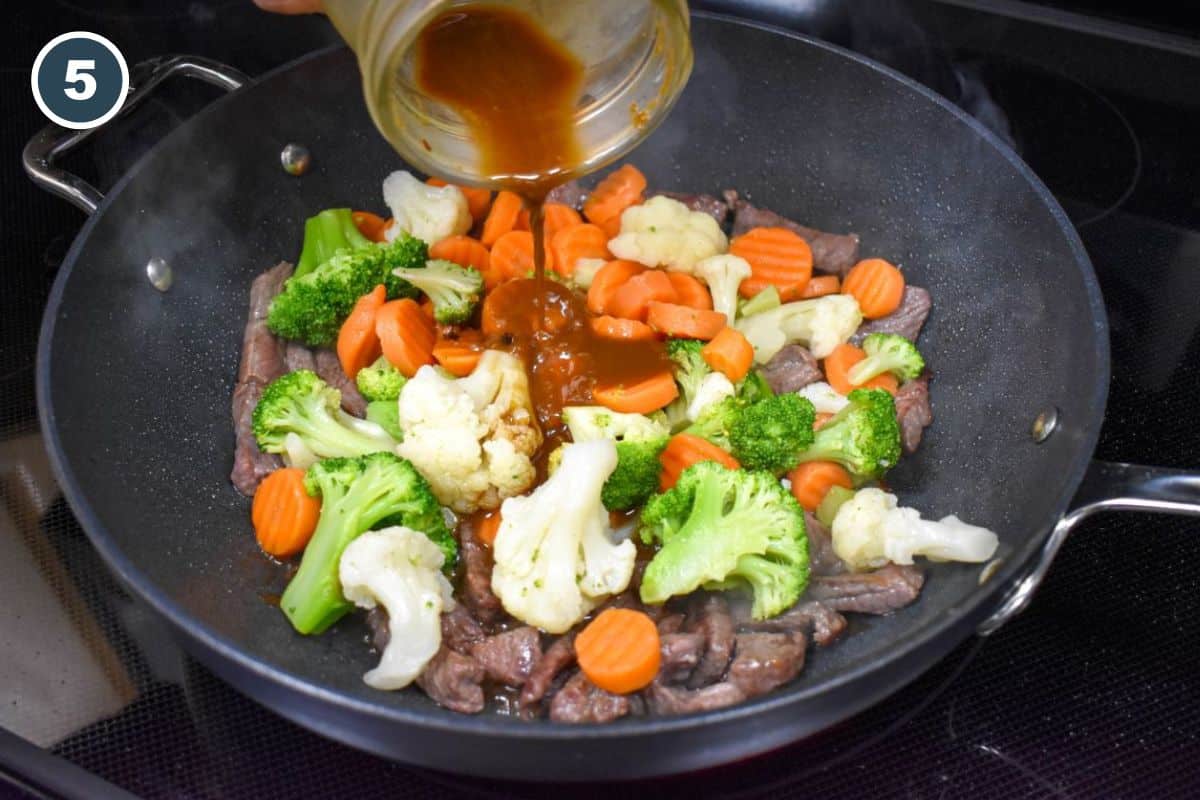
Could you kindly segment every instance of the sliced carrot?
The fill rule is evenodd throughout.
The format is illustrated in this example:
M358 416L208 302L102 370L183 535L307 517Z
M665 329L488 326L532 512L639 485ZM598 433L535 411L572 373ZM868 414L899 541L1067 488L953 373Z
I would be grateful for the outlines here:
M453 375L457 377L465 377L473 372L481 357L481 348L473 346L469 343L455 340L440 339L436 342L432 350L432 356L440 365Z
M677 293L666 273L660 270L647 270L631 277L622 285L618 287L607 304L607 312L613 316L641 321L646 321L649 303L654 302L676 303L678 299Z
M789 229L778 227L758 227L751 230L733 239L729 248L730 253L744 258L751 266L751 278L756 279L747 286L745 280L739 287L739 293L744 297L751 297L761 289L761 281L774 285L780 290L781 298L788 293L800 293L811 277L812 269L812 251L807 241Z
M535 268L533 235L528 231L513 231L503 234L493 245L490 254L490 267L495 275L495 279L501 282L529 276Z
M476 524L475 531L475 538L482 543L489 547L493 545L502 520L500 510L498 509L483 515Z
M894 376L889 373L884 373L860 385L851 383L848 376L849 369L866 358L865 351L848 343L843 343L834 349L824 361L824 368L826 380L835 390L844 395L857 388L873 388L884 389L894 396L898 388L898 382Z
M377 243L385 241L385 232L388 221L371 212L361 211L354 211L351 216L354 223L361 234L372 241Z
M577 261L584 258L592 258L607 259L611 257L607 247L609 238L599 226L586 223L572 225L557 231L550 245L551 262L556 272L568 277L574 273Z
M601 223L592 223L597 225L602 229L609 240L615 238L620 234L621 226L621 215L619 214ZM644 199L639 196L638 201L631 205L640 205Z
M430 297L426 296L419 301L420 308L424 315L431 321L435 321L435 311L433 302Z
M492 194L490 190L453 184L448 184L445 180L430 177L426 182L428 185L440 187L449 185L453 185L463 193L468 203L468 208L473 220L477 222L486 217L492 202Z
M619 216L625 209L634 204L646 189L647 181L645 177L637 168L630 164L625 164L601 180L585 201L583 209L584 216L591 222L599 224Z
M355 378L360 370L376 361L382 353L381 344L375 330L376 314L386 301L386 287L381 284L369 293L360 297L340 328L336 343L336 350L343 372L351 378Z
M427 316L418 303L411 299L405 298L385 303L378 311L376 317L376 330L382 347L382 351L387 360L407 377L412 377L421 366L433 363L433 349L436 337L433 320Z
M484 245L490 248L503 235L515 229L523 206L521 198L514 193L507 191L499 191L496 196L482 228L481 240Z
M309 495L304 487L305 470L297 468L281 468L268 475L257 488L252 505L252 517L256 538L261 548L270 555L282 558L296 554L304 549L316 528L321 508L321 500Z
M562 230L571 226L581 224L583 221L579 213L573 208L564 204L554 203L546 203L543 207L543 223L544 243L547 260L547 269L555 269L555 264L552 243L555 235Z
M668 277L676 291L679 304L699 309L708 310L713 309L711 294L705 285L699 280L688 274L676 272L667 272Z
M489 251L480 241L465 235L454 235L441 240L429 248L429 258L450 261L461 266L477 270L484 276L486 290L490 290L500 283L499 279L492 271Z
M528 207L522 207L522 208L518 215L517 220L514 226L514 230L523 231L532 231L531 216Z
M715 370L722 373L733 382L741 381L749 372L753 362L754 350L747 338L737 329L727 326L710 341L701 348L701 354L706 363Z
M665 491L674 486L683 472L693 464L705 461L715 461L730 469L740 469L740 463L730 454L715 444L692 434L680 433L671 437L660 456L660 460L663 465L663 470L660 477L660 490Z
M823 412L819 412L814 415L814 421L813 426L814 430L818 430L831 420L835 415L831 413Z
M726 315L718 311L691 308L687 306L671 303L651 301L648 305L646 321L654 329L669 336L705 340L713 339L727 324Z
M836 275L819 275L811 278L797 299L810 299L833 294L839 293L840 289L840 278Z
M608 306L617 289L631 278L645 271L646 267L633 261L621 260L615 260L607 263L596 272L588 292L587 299L588 310L594 314L600 315L608 313Z
M840 486L847 489L853 489L852 476L839 464L829 461L813 461L800 464L789 472L787 477L791 484L791 492L803 508L810 512L814 512L832 486Z
M631 384L620 384L609 386L596 386L593 390L593 398L595 402L617 412L647 414L664 407L678 397L678 387L671 373L667 371Z
M656 338L655 332L646 324L636 320L619 318L612 316L605 315L591 318L591 327L596 334L603 338L624 341L647 341Z
M661 643L656 623L644 612L626 608L608 608L596 616L576 637L574 647L578 663L585 676L600 689L615 694L628 694L642 689L653 680L659 669L661 661Z
M905 286L905 280L900 270L886 260L874 258L860 261L852 267L842 283L841 293L852 295L857 300L864 317L868 319L876 319L890 314L900 306Z

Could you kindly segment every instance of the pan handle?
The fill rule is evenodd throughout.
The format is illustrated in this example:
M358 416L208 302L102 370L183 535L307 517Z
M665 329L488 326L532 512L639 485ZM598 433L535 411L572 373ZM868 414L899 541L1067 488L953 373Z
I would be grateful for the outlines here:
M23 150L23 166L29 177L41 188L68 201L89 215L95 212L103 198L103 194L85 180L54 165L55 161L81 144L104 126L83 130L71 130L56 124L49 124L32 137ZM163 80L177 75L198 79L232 92L248 82L249 78L238 70L211 59L195 56L174 55L154 58L137 64L130 74L130 87L118 117L128 114L145 100Z
M1070 532L1083 520L1097 513L1109 511L1130 511L1200 516L1200 474L1181 470L1098 461L1091 463L1075 496L1072 509L1059 520L1032 568L1009 591L997 609L978 626L979 635L989 636L1027 607L1046 575L1054 558Z

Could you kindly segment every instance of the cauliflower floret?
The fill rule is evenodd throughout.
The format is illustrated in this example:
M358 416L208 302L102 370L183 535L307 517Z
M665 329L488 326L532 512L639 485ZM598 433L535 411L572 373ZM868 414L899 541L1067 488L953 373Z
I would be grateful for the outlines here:
M849 404L848 398L838 392L828 382L819 381L810 384L795 392L810 401L817 413L835 414L839 412Z
M370 609L382 604L387 611L390 638L378 665L364 674L363 679L370 687L383 690L401 689L413 681L438 650L441 643L440 613L453 609L452 586L441 572L444 556L440 548L425 535L406 527L396 526L363 534L346 547L339 563L339 578L344 596L359 607Z
M531 457L543 440L534 415L527 377L519 360L510 354L490 349L484 352L472 375L456 380L426 365L402 388L399 400L399 425L405 437L397 449L398 454L407 459L426 477L439 501L459 514L497 507L503 499L526 491L537 475Z
M620 234L609 242L609 250L616 258L631 260L652 267L662 267L691 274L699 261L713 255L725 252L728 246L727 238L716 221L706 213L690 211L682 202L663 196L655 196L643 204L630 207L622 213Z
M608 261L602 258L581 258L576 261L574 269L567 282L571 285L584 291L589 290L596 274Z
M522 621L552 633L564 633L606 598L626 589L632 576L636 551L634 543L627 539L615 545L608 514L601 501L601 488L618 464L616 444L608 438L565 446L558 470L529 496L507 498L501 509L502 521L494 542L495 563L491 585L506 611Z
M696 263L693 274L706 282L712 297L714 310L725 314L727 320L734 320L737 308L738 289L742 281L751 276L752 272L751 265L743 258L730 254L722 254L708 257Z
M571 437L574 442L594 441L598 439L627 440L633 441L651 439L668 436L670 431L660 416L647 416L642 414L616 412L602 406L569 406L562 409L563 420L571 433Z
M741 319L735 325L753 345L756 363L766 363L788 343L797 342L805 345L817 359L824 359L839 345L849 340L862 322L861 310L853 296L845 294L834 294L818 298L787 303L770 310Z
M898 564L912 564L915 554L939 561L984 562L993 556L998 546L998 537L990 530L965 523L952 514L938 521L921 519L919 512L913 508L899 507L897 496L875 488L866 488L858 491L838 509L831 528L834 552L855 570L864 570L882 566L889 561Z
M395 222L387 231L387 239L392 242L403 230L430 245L452 235L465 233L470 229L472 221L467 200L459 188L452 186L434 187L422 182L406 171L394 171L383 182L384 201L391 211Z
M697 390L686 412L687 418L692 421L698 420L705 410L710 406L724 399L735 395L736 389L732 382L721 372L710 372L701 379Z

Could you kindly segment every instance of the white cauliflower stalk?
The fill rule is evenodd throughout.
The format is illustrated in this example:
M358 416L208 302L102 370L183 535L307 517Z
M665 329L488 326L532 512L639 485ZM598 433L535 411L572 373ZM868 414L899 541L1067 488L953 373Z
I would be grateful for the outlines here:
M581 258L576 260L574 268L567 282L584 291L589 290L597 272L609 262L603 258Z
M837 414L850 403L847 397L841 394L827 382L819 381L810 384L795 392L810 401L817 413Z
M406 171L394 171L383 182L384 201L391 211L395 224L389 228L386 235L389 241L394 240L402 230L429 244L433 244L449 236L466 233L470 229L472 222L468 203L461 190L453 186L434 187L422 182Z
M362 534L345 548L339 563L339 577L344 597L366 610L381 605L387 610L390 638L378 665L364 674L363 681L373 688L384 690L402 689L413 681L439 649L441 642L440 613L453 609L452 586L441 572L444 556L440 548L423 534L405 527L396 526Z
M616 445L610 438L565 445L560 466L551 477L528 496L508 498L501 508L502 521L495 539L492 587L506 611L521 621L555 634L566 632L607 597L625 590L631 580L636 552L634 543L627 539L615 545L608 514L601 501L601 488L617 465Z
M798 342L806 346L817 359L825 358L839 345L849 340L862 323L862 314L857 302L850 294L834 294L818 298L787 303L770 310L738 320L736 326L754 346L756 363L766 363L788 343Z
M712 297L714 310L725 314L728 321L734 320L737 309L738 290L742 281L751 276L751 265L742 257L730 254L709 256L696 264L692 273L707 284Z
M860 489L840 507L833 521L831 532L834 552L854 570L865 570L882 566L889 561L898 564L912 564L915 556L920 555L936 561L984 562L992 558L998 546L998 537L990 530L965 523L953 514L937 521L922 519L917 509L898 507L897 496L875 488Z
M542 442L531 400L527 376L521 363L514 355L490 349L483 353L474 371L467 377L455 380L431 366L424 366L404 385L399 398L399 425L405 437L396 452L409 460L426 477L439 501L459 514L498 507L503 499L520 494L529 488L537 477L531 457Z
M650 416L634 413L626 413L616 412L602 406L571 406L562 408L562 417L570 432L573 441L578 443L603 439L637 441L668 436L670 432L668 427L660 415Z
M643 204L630 207L622 213L620 234L609 242L609 250L616 258L635 261L650 267L662 267L681 272L692 273L697 263L710 256L725 252L728 246L727 238L716 221L706 213L690 211L682 202L663 196L655 196Z
M692 421L696 421L708 407L726 398L735 395L736 389L733 383L722 373L714 371L704 376L701 380L694 396L686 411L687 418Z

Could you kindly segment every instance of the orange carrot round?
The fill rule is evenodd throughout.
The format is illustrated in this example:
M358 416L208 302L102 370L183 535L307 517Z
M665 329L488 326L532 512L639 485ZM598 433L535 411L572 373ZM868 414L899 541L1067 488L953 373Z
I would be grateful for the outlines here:
M730 469L740 468L739 462L725 450L701 437L686 433L680 433L671 437L660 456L663 469L660 478L660 490L665 491L674 486L683 472L693 464L705 461L715 461Z
M621 213L601 223L592 223L597 225L602 229L609 240L615 238L620 234L621 226ZM644 199L640 195L632 205L640 205Z
M865 351L848 343L843 343L834 349L824 361L824 368L826 380L835 390L844 395L857 388L874 388L883 389L894 395L898 389L898 383L895 377L889 373L884 373L860 385L851 383L848 376L849 369L866 358Z
M780 227L759 227L751 230L733 239L729 248L730 253L744 258L751 266L751 278L774 285L780 290L782 296L786 293L799 293L811 278L813 258L810 246L802 237L788 229ZM751 297L757 293L754 289L756 282L745 288L744 281L739 290L743 297Z
M617 289L632 277L645 271L646 267L633 261L621 260L615 260L607 263L596 272L587 296L587 302L588 310L594 314L601 315L609 313L608 306Z
M432 348L432 356L440 365L453 375L457 377L464 377L472 373L481 357L481 350L468 344L452 340L438 340Z
M386 301L386 288L382 284L377 286L369 293L360 297L340 328L336 343L336 350L343 372L351 378L355 378L360 370L377 360L382 352L379 338L375 330L376 314Z
M557 231L550 243L549 251L555 271L564 276L571 276L574 272L578 260L586 258L607 259L611 257L607 247L608 237L600 227L586 223L578 223Z
M647 304L646 322L655 330L668 336L709 340L718 334L727 325L726 314L716 311L692 308L674 303L652 301Z
M453 185L463 193L468 203L469 211L473 220L477 222L485 218L488 213L492 200L492 194L490 190L453 184L448 184L445 180L430 177L426 182L428 185L440 187L449 185Z
M491 270L490 254L481 242L466 235L454 235L441 240L429 248L429 258L450 261L464 267L476 270L484 276L485 290L490 290L500 283L499 279Z
M590 319L591 327L596 334L603 338L624 341L645 341L655 339L656 335L652 329L643 322L604 315Z
M855 297L865 318L876 319L892 313L900 306L906 281L899 269L885 260L876 258L859 261L847 274L841 286L841 292Z
M503 234L493 245L490 254L490 267L498 281L502 282L528 276L535 269L533 234L527 231L514 231Z
M658 270L647 270L631 277L622 285L618 287L607 304L607 312L613 316L641 321L646 321L649 303L656 301L670 303L674 303L679 299L676 290L665 272Z
M503 235L515 229L523 206L521 198L517 195L508 191L500 191L494 199L482 229L481 240L484 245L490 248Z
M564 204L554 203L547 203L542 207L543 221L544 244L547 261L547 269L554 269L554 253L552 249L553 238L560 231L574 225L582 224L583 220L578 212L573 208Z
M596 386L593 390L593 398L595 402L617 412L647 414L664 407L678 397L678 389L672 374L667 371L633 383L610 386Z
M321 500L309 495L304 487L305 470L296 468L283 468L274 471L262 481L255 492L251 513L256 538L261 548L270 555L283 558L296 554L304 549L316 528L321 508Z
M705 285L699 280L688 274L676 272L668 272L667 275L676 292L678 303L695 309L709 310L713 309L711 294Z
M356 227L363 236L377 243L385 241L385 232L388 221L373 213L364 211L354 211L351 216Z
M433 320L426 315L418 303L411 299L405 298L385 303L378 311L376 317L376 332L379 338L383 354L391 364L407 377L412 377L421 366L433 363L433 348L436 336Z
M753 362L754 350L747 338L737 329L728 326L723 329L710 341L701 348L701 354L706 363L715 370L722 373L733 382L741 381L749 372Z
M836 485L848 489L853 489L852 476L839 464L829 461L813 461L800 464L789 472L787 477L791 484L791 492L801 506L810 512L814 512L831 487Z
M637 168L630 164L625 164L601 180L585 201L583 209L584 216L591 222L600 224L620 215L627 208L635 203L647 186L646 178Z
M835 275L819 275L811 278L796 299L811 299L840 292L840 278Z
M498 509L483 515L476 524L475 531L475 538L482 543L489 547L493 545L502 520L500 510Z
M655 622L645 612L622 608L610 608L601 612L577 635L574 645L578 663L585 676L600 689L615 694L626 694L640 690L649 684L658 672L661 661L661 642Z

